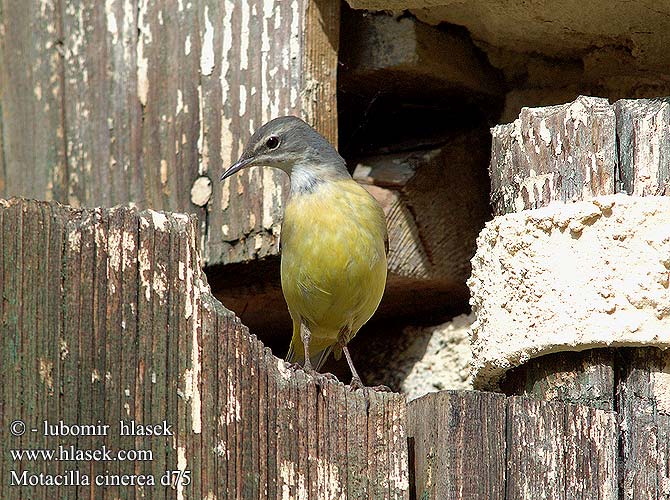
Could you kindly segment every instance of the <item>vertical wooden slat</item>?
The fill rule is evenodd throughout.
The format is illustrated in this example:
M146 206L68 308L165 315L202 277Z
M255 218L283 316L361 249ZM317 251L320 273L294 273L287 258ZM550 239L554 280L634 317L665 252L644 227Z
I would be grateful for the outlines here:
M267 375L268 425L268 439L267 443L268 447L267 457L268 499L275 498L278 494L278 483L277 479L278 475L278 464L276 455L274 451L277 447L277 405L270 403L273 401L278 401L277 381L279 377L278 364L284 361L278 361L272 354L269 349L265 348L265 368Z
M40 379L46 384L52 375L49 365L49 361L37 349L38 341L36 327L36 300L33 277L37 270L36 255L32 242L33 235L38 232L35 218L37 206L22 206L19 222L21 228L15 237L21 240L20 250L17 254L17 259L22 270L21 294L19 311L20 339L20 355L23 368L20 373L20 390L19 401L22 407L20 415L22 419L28 426L32 425L30 413L31 408L36 402L39 407L39 398L42 393ZM42 468L41 464L33 462L26 462L26 468L32 473L37 473ZM35 439L29 430L22 438L22 444L34 443ZM27 493L37 496L41 493L38 488L29 487Z
M616 461L617 457L617 439L616 418L613 413L595 409L559 403L545 402L513 396L507 403L507 473L506 490L507 498L605 499L612 500L618 498Z
M670 437L670 401L668 397L667 379L670 372L670 357L667 351L656 348L630 348L623 350L618 401L621 434L622 478L621 490L623 499L658 499L667 498L670 479L668 472L670 465L668 454L668 441Z
M203 425L201 431L200 466L203 473L201 480L201 488L199 492L194 492L202 498L211 498L218 489L218 482L225 482L225 476L220 478L216 472L224 468L219 446L220 441L217 430L219 426L217 415L218 401L218 395L216 391L205 389L209 387L214 387L219 382L217 360L219 353L216 332L218 331L217 316L218 312L214 304L209 301L203 301L202 322L202 364L203 368L201 383L202 407L202 421L215 423L211 425ZM177 282L175 290L179 289Z
M101 375L102 397L104 401L104 414L102 421L113 424L116 429L122 416L122 403L125 399L122 384L122 341L123 337L122 318L122 283L124 210L114 210L109 213L109 223L107 231L102 232L106 238L106 254L107 258L106 273L102 282L106 286L107 301L101 326L105 333L106 340L104 357L105 373ZM132 471L132 467L127 463L117 462L106 464L106 469L115 474L124 473L129 475ZM122 487L114 486L105 489L102 493L104 498L124 498L127 492L121 493ZM104 444L104 439L98 439L99 444ZM117 439L121 446L122 439Z
M1 415L3 427L3 435L13 421L20 418L20 400L18 396L18 380L21 365L20 352L20 335L18 310L20 289L19 282L22 270L17 259L17 250L19 246L17 235L18 225L17 215L20 211L20 207L16 205L7 205L3 201L2 208L2 233L3 279L0 285L2 289L2 326L3 330L2 343L2 362L0 369L4 380L12 380L13 384L3 383L2 388L3 399L2 404L3 411ZM23 467L19 464L12 463L12 467L3 467L0 489L3 497L9 497L10 491L10 470L16 470L19 474ZM21 445L21 438L9 437L13 448Z
M347 494L350 498L354 498L358 496L365 498L369 497L370 491L367 479L370 473L367 462L368 446L368 438L366 418L367 412L367 403L363 398L357 397L353 392L346 395L348 420L352 423L347 432L347 446L349 453L347 464L347 483L348 487ZM323 432L328 432L326 427Z
M138 275L139 271L138 261L139 245L139 218L135 212L121 209L122 215L121 248L121 257L120 270L122 277L121 288L119 292L122 301L120 319L121 324L120 339L120 349L118 362L120 366L120 376L119 387L121 392L120 409L118 420L130 421L138 416L143 400L142 384L137 383L143 368L143 355L140 349L140 330L138 322L139 301L144 299L140 295ZM136 449L136 438L132 436L119 436L118 445L125 449ZM137 462L128 464L125 469L131 473L142 473L149 467L146 463ZM130 499L139 498L141 494L139 488L128 488L121 491Z
M79 422L79 412L83 402L80 397L81 373L80 367L82 362L79 331L82 312L80 294L88 292L81 290L80 285L84 248L83 244L82 213L78 213L75 217L66 219L66 237L64 255L64 321L63 342L61 348L61 371L62 375L60 392L62 396L59 400L61 407L60 414L65 423ZM69 464L63 463L59 469L62 473L70 466L74 466L78 470L85 470L85 463L80 467L80 463L74 462ZM64 446L77 445L76 438L66 436L62 441Z
M109 258L108 249L109 223L109 211L95 209L91 215L93 244L92 249L93 281L92 294L92 313L91 348L93 363L92 370L90 374L91 392L91 399L90 420L83 423L108 422L106 406L106 386L108 378L111 377L110 367L107 363L107 353L110 348L108 344L107 315L107 295ZM91 469L93 474L107 474L108 470L113 475L117 464L104 462L92 462ZM88 449L101 449L107 437L103 436L93 436L86 440ZM111 491L102 492L100 496L104 498L106 494L112 494L119 489L112 485ZM87 286L82 281L82 287Z
M137 241L137 309L135 313L137 317L137 372L135 382L136 391L135 412L130 421L141 423L152 423L152 407L154 403L161 404L152 400L152 371L154 362L152 316L152 301L156 300L155 293L152 286L153 270L154 227L151 223L151 213L144 212L139 217ZM141 463L135 463L135 470L137 474L148 473L157 474L165 460L165 449L155 449L154 461L147 464ZM141 449L146 447L144 438L136 435L134 445L135 449ZM143 488L139 487L136 492L136 496L141 497L144 493Z
M494 393L442 391L413 401L407 407L407 433L414 448L408 451L413 456L415 477L414 498L443 498L468 499L504 498L505 472L504 468L505 458L505 397Z
M79 384L78 399L80 404L77 418L74 422L88 424L95 422L98 403L96 396L95 380L99 373L97 351L100 341L97 337L99 333L95 327L95 298L98 284L95 269L95 257L96 247L95 240L96 212L92 210L84 210L82 215L81 234L81 263L79 279L77 285L80 289L80 300L78 337L79 357ZM76 465L79 470L84 471L92 477L98 472L98 464L81 459L77 461ZM81 436L76 439L76 445L78 449L93 449L93 438L88 436ZM91 487L79 486L81 496L91 494Z

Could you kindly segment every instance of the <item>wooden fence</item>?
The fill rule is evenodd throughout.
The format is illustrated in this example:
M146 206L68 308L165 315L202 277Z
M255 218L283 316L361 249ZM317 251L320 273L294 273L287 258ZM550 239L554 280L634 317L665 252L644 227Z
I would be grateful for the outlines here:
M198 213L201 224L203 258L210 264L246 261L254 257L278 255L278 226L288 184L281 172L249 170L228 181L224 190L212 188L224 168L239 157L243 140L265 121L288 113L303 117L333 142L337 141L336 77L340 2L329 0L255 1L181 1L121 0L60 3L28 0L4 2L0 15L3 36L0 40L0 81L4 82L0 112L0 196L54 200L74 206L91 207L131 203L142 208ZM256 195L239 196L242 189Z
M667 498L670 481L670 420L650 397L663 387L644 378L643 365L631 369L611 410L481 392L440 392L406 404L402 395L351 392L341 384L307 377L302 371L288 369L255 339L211 294L202 271L195 220L187 216L129 209L74 209L56 204L15 199L0 205L0 269L2 330L0 420L1 443L0 494L3 499L100 498L254 498L338 499L342 498L493 499L547 498L570 499ZM100 450L104 447L114 454L126 449L136 460L88 459L66 461L68 450ZM120 435L131 423L156 426L161 435ZM87 424L110 425L105 434L72 436ZM24 455L35 449L56 450L60 458ZM41 486L57 476L80 485Z

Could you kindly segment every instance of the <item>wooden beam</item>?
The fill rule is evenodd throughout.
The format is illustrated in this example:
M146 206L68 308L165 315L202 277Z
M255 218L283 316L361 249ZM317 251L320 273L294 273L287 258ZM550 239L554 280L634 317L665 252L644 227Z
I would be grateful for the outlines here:
M491 186L491 199L495 216L531 208L538 208L558 200L563 202L587 199L593 196L614 193L614 173L617 160L615 113L606 99L579 96L574 102L563 105L540 108L523 108L517 120L509 124L495 126L492 130L493 139L490 164Z
M346 9L343 13L343 36L348 42L342 46L341 56L340 87L343 92L351 92L373 98L381 94L391 95L405 103L415 101L428 101L434 106L457 97L472 100L501 95L503 88L498 74L479 53L473 42L459 31L427 25L412 17L357 11ZM435 57L439 53L443 57Z
M487 204L486 155L488 140L483 134L473 132L453 138L440 148L430 150L373 157L359 161L354 172L354 178L363 184L380 203L386 214L389 233L389 274L387 294L396 298L393 302L396 308L422 293L442 293L442 301L455 303L468 297L465 282L470 274L470 260L474 254L476 237L489 215L489 208ZM405 300L399 295L403 293L407 296Z

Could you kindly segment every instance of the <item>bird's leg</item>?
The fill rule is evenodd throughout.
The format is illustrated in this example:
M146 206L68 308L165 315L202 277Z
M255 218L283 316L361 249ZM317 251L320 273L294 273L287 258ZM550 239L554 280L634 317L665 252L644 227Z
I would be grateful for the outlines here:
M353 364L350 354L346 345L342 345L342 350L344 354L351 372L352 374L352 379L350 385L351 389L354 390L364 388L364 386Z
M305 372L313 374L314 370L311 364L309 348L310 346L310 341L311 333L308 327L301 320L301 338L303 343L304 349L304 363L303 368Z
M363 384L361 379L358 374L353 365L351 356L346 345L342 345L342 350L344 353L352 375L352 379L350 385L351 390L355 390L359 389L370 390L377 392L392 392L390 388L386 386L382 385L371 387L367 387Z
M305 360L303 366L303 370L317 379L323 381L333 381L338 382L338 378L329 373L323 374L318 373L312 366L310 358L310 343L311 333L308 327L301 321L301 338L303 343Z

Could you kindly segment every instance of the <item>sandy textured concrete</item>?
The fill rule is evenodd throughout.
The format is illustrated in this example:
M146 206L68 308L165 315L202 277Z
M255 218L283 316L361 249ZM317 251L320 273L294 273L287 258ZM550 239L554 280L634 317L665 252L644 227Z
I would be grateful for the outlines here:
M472 261L473 273L468 283L472 296L471 303L477 318L472 328L473 362L476 387L494 388L505 371L535 357L553 352L571 350L577 351L600 346L649 346L670 347L670 197L631 197L624 195L611 195L571 204L554 204L544 208L500 216L489 222L478 238L478 250Z

